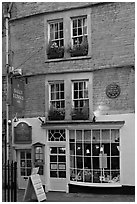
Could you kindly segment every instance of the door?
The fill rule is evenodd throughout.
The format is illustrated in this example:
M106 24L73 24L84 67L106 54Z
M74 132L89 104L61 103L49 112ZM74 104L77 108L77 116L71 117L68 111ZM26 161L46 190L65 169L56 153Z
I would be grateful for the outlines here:
M29 150L19 150L17 155L18 161L18 183L19 189L26 189L29 176L31 175L32 165L32 160L31 149L27 149Z
M49 190L54 191L66 191L66 184L67 186L66 177L66 147L64 146L53 146L53 145L49 147Z

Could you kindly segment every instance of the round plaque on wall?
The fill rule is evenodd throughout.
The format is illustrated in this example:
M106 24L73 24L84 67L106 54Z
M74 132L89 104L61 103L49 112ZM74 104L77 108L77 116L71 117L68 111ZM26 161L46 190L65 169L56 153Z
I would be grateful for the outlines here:
M106 88L106 95L110 98L117 98L120 94L120 90L121 92L120 87L118 84L114 83L111 84L109 84Z

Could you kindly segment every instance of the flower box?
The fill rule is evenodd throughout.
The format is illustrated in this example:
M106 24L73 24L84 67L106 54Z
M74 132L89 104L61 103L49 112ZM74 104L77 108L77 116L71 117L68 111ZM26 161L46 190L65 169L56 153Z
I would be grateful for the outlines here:
M88 107L84 107L82 108L77 109L75 108L73 109L71 114L72 116L72 120L88 120L89 118L89 108Z
M48 59L52 59L63 58L64 56L64 47L63 46L59 47L58 47L57 43L53 42L55 43L50 42L47 48L47 53Z
M87 38L83 38L83 40L81 44L77 44L73 45L72 49L70 46L69 50L71 57L84 56L88 55L88 43Z
M52 107L49 111L48 115L48 119L51 120L64 120L65 118L65 109L61 108L56 108Z

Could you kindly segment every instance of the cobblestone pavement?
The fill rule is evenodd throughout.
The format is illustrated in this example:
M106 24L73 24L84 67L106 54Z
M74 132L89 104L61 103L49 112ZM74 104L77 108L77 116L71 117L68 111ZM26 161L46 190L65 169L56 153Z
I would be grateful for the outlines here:
M135 196L133 195L124 195L106 194L98 194L80 193L67 193L69 194L62 192L49 192L45 195L47 196L47 201L45 202L135 202ZM23 202L24 190L18 190L18 202Z

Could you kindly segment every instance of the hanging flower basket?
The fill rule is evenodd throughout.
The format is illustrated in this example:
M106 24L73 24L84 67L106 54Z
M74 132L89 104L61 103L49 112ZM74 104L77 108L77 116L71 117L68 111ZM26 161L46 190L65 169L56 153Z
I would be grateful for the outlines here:
M48 59L50 59L63 58L64 56L64 47L63 46L59 47L58 46L56 42L52 42L50 41L48 46L47 49L47 53Z

